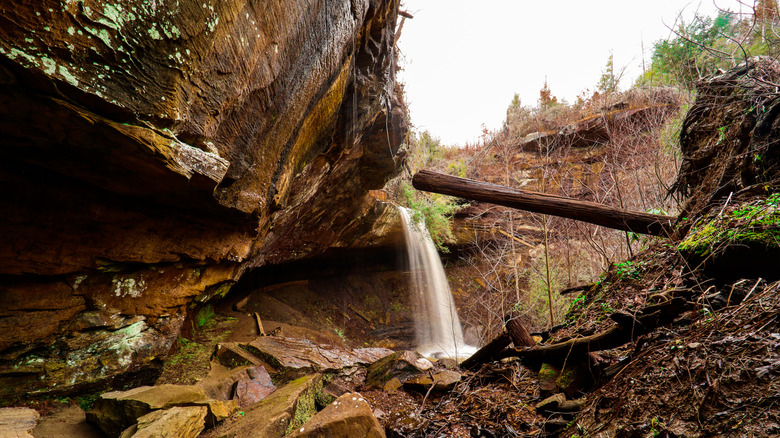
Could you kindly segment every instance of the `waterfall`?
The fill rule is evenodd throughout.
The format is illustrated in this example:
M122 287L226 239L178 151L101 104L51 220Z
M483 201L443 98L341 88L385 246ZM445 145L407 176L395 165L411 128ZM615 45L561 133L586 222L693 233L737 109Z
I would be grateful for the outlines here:
M476 351L475 347L465 344L459 319L440 257L426 227L414 222L411 211L403 207L399 207L403 223L411 281L410 280L417 347L417 351L427 357L448 357L462 360L468 357Z

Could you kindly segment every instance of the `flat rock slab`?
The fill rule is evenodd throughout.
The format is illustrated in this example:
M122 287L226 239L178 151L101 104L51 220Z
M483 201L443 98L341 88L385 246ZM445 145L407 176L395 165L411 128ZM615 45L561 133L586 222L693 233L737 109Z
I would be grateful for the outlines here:
M358 393L347 393L337 399L313 417L301 427L288 436L292 438L315 437L351 437L384 438L385 434L383 429L373 414L371 408L364 398Z
M33 409L22 407L10 407L8 408L0 408L0 438L20 438L33 437L30 432L35 428L40 417L37 411Z
M205 427L205 420L208 410L205 406L196 406L178 407L179 406L168 409L157 410L143 416L138 419L138 423L125 430L119 438L195 438L202 432Z
M319 373L299 378L283 386L261 401L251 406L242 413L233 416L214 428L206 431L199 436L204 438L279 438L299 428L316 413L315 400L318 393L322 392L322 377Z
M258 338L248 344L241 344L242 348L281 371L319 372L330 371L336 371L358 365L367 365L393 353L392 350L381 348L364 348L352 350L333 347L318 346L306 339L267 336Z
M109 436L118 436L122 431L136 423L139 418L155 410L168 409L177 406L207 406L210 418L214 421L220 421L230 416L237 408L237 402L211 399L206 394L202 387L191 385L167 385L137 387L127 391L114 391L103 394L95 403L93 409L86 413L87 421L94 424Z
M433 390L439 392L451 391L457 383L460 382L462 377L460 373L452 370L446 370L435 373L432 377L429 375L422 375L409 379L402 385L407 388L422 392L428 391L433 385Z

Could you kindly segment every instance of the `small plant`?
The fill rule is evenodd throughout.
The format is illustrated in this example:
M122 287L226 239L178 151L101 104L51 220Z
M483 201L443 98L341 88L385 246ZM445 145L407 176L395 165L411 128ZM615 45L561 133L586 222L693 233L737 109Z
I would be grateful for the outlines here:
M721 126L721 127L717 129L718 133L718 139L716 144L720 144L725 140L726 136L725 132L727 127L725 126Z
M436 194L426 195L420 193L412 189L408 184L404 183L402 186L403 193L406 199L407 206L414 211L412 218L414 222L424 225L428 231L434 243L441 252L448 252L445 244L453 242L454 238L451 227L451 217L461 206L457 205L452 198Z
M657 417L653 417L651 420L650 425L650 432L654 438L655 437L660 436L661 432L659 429L660 423L660 422Z
M212 306L211 305L207 305L198 309L195 315L195 323L198 328L206 327L208 325L212 324L216 315Z
M85 394L75 397L74 400L83 411L88 411L92 408L94 404L100 397L101 393L96 392L96 393Z
M572 302L570 306L570 312L577 309L585 306L586 304L587 297L585 293L581 293L580 295L575 298Z
M346 336L344 331L342 328L338 328L334 330L336 334L342 341L346 342Z
M641 262L636 264L631 261L626 261L615 265L615 271L619 279L629 278L638 279L643 269Z
M180 336L178 339L179 349L178 353L170 357L169 361L174 365L188 362L196 357L205 347L197 342L185 338Z

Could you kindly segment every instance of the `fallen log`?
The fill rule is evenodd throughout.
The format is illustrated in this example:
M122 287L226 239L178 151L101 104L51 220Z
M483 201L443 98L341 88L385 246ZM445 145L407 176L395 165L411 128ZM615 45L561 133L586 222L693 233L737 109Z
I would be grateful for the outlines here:
M498 185L444 174L427 170L422 170L413 176L413 186L418 190L426 191L464 198L482 202L486 202L523 210L568 218L624 231L667 237L672 233L672 223L676 221L676 217L628 211L592 202L572 199L560 196L520 190Z
M507 347L512 343L517 348L531 346L535 345L535 341L525 327L512 312L504 317L506 331L481 348L470 357L461 363L460 366L465 369L473 369L485 363L493 361L501 357Z
M499 357L500 354L509 346L512 341L508 334L503 331L500 335L478 350L471 356L460 364L460 367L464 369L474 369L485 363L491 362Z
M657 328L671 323L681 314L693 306L683 298L677 297L665 303L646 307L632 317L630 323L624 318L612 318L619 321L617 325L600 333L555 344L519 349L509 349L498 355L498 357L519 357L523 362L532 365L539 364L543 362L556 363L562 363L568 359L584 356L591 352L613 349L632 341L643 335L651 332Z

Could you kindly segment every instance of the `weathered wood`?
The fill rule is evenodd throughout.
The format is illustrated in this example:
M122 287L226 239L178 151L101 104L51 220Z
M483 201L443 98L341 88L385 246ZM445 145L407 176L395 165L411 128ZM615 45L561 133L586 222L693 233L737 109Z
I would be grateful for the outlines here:
M505 326L509 336L516 348L532 346L535 345L535 342L530 334L515 314L510 314L505 317Z
M470 357L461 363L459 367L466 369L473 369L485 363L490 362L497 358L512 341L510 337L506 332L502 332L500 335L481 348Z
M258 335L262 336L266 336L266 334L263 327L261 319L258 313L256 312L255 311L254 315L257 331L258 329Z
M670 236L672 231L672 224L676 219L675 217L628 211L592 202L572 199L559 196L515 189L504 186L457 177L427 170L422 170L413 176L413 185L416 189L501 205L528 211L563 217L625 231L660 236Z

